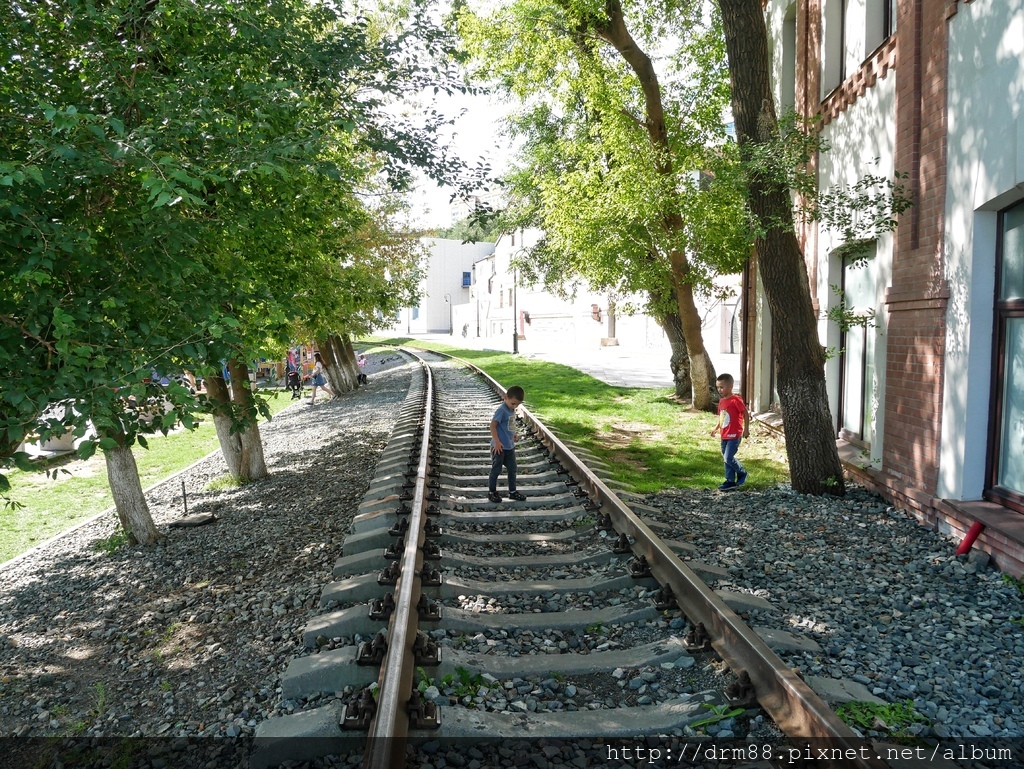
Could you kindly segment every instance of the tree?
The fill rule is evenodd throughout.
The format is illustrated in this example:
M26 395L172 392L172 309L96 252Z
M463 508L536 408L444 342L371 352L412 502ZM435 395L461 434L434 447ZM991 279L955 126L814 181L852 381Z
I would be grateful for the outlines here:
M543 277L555 288L580 277L594 288L624 294L640 291L648 294L648 310L659 317L675 345L673 359L678 391L692 387L694 407L709 408L715 376L704 346L694 294L709 291L714 274L738 271L747 255L744 213L737 186L736 157L726 142L722 113L728 97L720 32L712 19L705 24L689 2L672 3L670 17L657 17L658 9L610 2L575 4L519 0L484 18L463 17L469 47L483 64L480 71L527 105L514 122L514 130L524 141L521 167L507 180L515 205L505 221L542 227L548 237L522 265L526 277ZM645 49L661 47L674 32L683 43L665 69L687 75L663 81ZM631 27L639 30L643 40L634 39Z
M52 0L39 4L8 3L1 13L5 33L0 54L0 186L6 191L0 202L0 459L6 464L29 431L44 436L95 425L101 438L82 444L83 457L98 447L118 454L152 431L192 422L192 413L207 407L179 388L162 389L146 381L152 366L218 373L222 360L233 361L243 382L242 363L282 339L298 318L295 298L309 260L337 265L344 254L326 249L315 234L356 230L362 221L357 193L371 175L382 174L395 189L405 185L414 166L448 182L459 169L437 143L440 115L430 114L418 123L394 114L388 104L403 93L426 87L455 88L443 38L421 9L413 9L397 33L367 17L344 19L336 8L297 0L191 3L175 0L76 2ZM209 408L225 411L235 432L253 426L256 412L243 387L239 404L226 401ZM140 495L131 490L124 497L142 523L128 532L140 541L151 541L153 527ZM157 395L172 408L153 422L141 406ZM55 400L75 404L39 420ZM125 463L112 479L138 475ZM344 288L328 283L322 293Z
M772 317L772 336L776 357L776 379L785 430L787 454L793 488L799 492L844 494L845 488L827 396L824 368L824 351L819 341L806 268L794 230L791 190L779 174L759 173L756 165L748 180L748 204L757 224L756 250L758 267ZM760 0L718 0L722 15L732 83L732 105L740 149L748 159L777 139L779 130L770 84L767 30Z

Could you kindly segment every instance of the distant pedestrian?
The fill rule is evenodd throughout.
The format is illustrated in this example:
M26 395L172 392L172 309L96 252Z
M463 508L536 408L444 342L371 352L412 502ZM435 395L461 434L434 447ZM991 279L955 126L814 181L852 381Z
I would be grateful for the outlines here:
M747 478L747 473L736 457L742 438L749 437L749 428L750 414L742 398L733 394L734 378L728 374L721 374L717 379L717 387L720 397L718 406L719 422L710 434L720 433L721 441L721 449L725 465L725 482L717 488L721 491L727 491L743 485Z
M315 362L311 377L312 391L310 405L315 405L317 389L321 388L333 398L335 395L328 385L324 371L324 366L321 355L318 351L314 356Z
M367 364L367 359L366 354L360 353L357 360L358 369L357 380L357 384L368 384L368 377L364 371Z
M507 390L502 403L495 412L490 423L492 465L489 478L489 502L501 502L502 498L497 492L497 480L503 464L508 472L508 480L509 498L516 501L523 501L527 498L516 490L517 480L516 481L517 465L515 451L515 445L519 438L514 429L513 421L516 409L523 401L525 396L523 388L519 386L513 386Z

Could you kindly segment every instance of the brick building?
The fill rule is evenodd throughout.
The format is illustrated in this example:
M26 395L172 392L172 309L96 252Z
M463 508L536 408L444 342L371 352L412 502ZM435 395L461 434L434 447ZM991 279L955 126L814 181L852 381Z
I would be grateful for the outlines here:
M1001 0L765 0L777 104L810 118L818 114L829 149L814 161L821 190L854 183L865 175L905 174L915 205L901 217L897 230L844 257L840 236L814 224L800 231L823 345L836 350L825 371L841 454L851 474L940 531L960 538L978 521L987 526L977 542L1004 570L1019 576L1024 569L1024 111L1024 2ZM770 317L755 277L749 296L747 395L756 410L768 411L774 404ZM841 302L870 321L843 330L825 314Z

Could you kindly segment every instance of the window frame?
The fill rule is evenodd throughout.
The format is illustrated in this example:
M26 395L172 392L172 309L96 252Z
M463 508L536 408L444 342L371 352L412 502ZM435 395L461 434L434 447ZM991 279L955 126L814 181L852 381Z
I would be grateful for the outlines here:
M1001 299L1003 277L1004 239L1005 222L1007 213L1019 207L1024 207L1024 201L1018 201L999 212L997 219L995 265L995 286L993 312L993 339L990 392L990 413L985 482L983 498L1024 514L1024 495L999 485L1000 445L1002 436L1006 355L1006 320L1013 318L1024 318L1024 298Z

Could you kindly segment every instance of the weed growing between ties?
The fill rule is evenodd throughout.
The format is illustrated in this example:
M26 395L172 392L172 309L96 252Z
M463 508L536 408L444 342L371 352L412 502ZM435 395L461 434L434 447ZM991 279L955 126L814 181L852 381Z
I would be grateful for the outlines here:
M850 726L860 729L887 732L894 740L910 740L914 737L905 730L914 723L927 724L929 720L915 710L912 699L897 703L877 703L853 701L839 705L836 709L837 715Z

